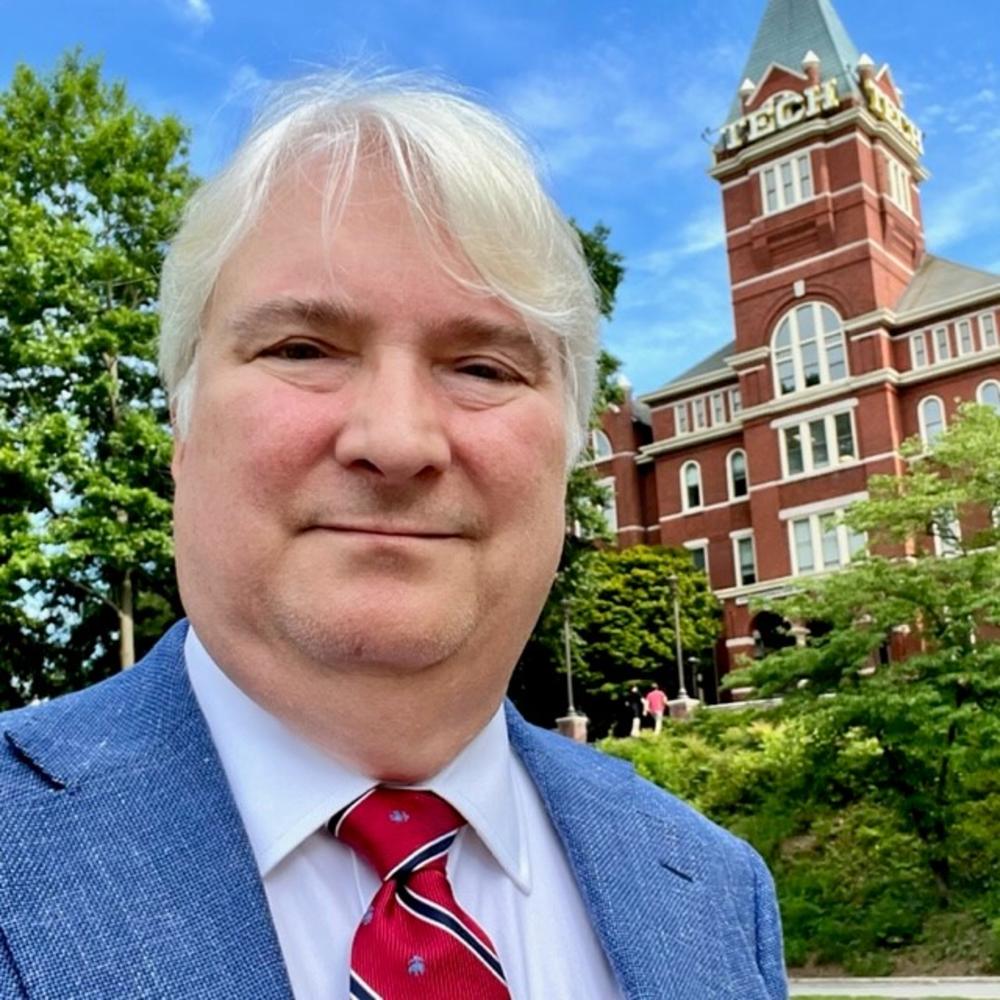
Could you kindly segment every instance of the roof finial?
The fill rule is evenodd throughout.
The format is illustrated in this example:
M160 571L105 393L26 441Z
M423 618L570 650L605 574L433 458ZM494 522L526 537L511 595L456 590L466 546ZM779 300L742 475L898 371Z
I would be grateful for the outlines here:
M748 76L740 86L738 93L741 101L742 108L745 112L751 97L756 90L756 84Z

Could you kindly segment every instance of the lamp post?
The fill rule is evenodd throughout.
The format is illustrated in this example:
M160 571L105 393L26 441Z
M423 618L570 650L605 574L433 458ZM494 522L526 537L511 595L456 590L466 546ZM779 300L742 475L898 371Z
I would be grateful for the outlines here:
M564 651L566 670L568 706L567 715L572 716L577 715L574 703L572 672L571 627L569 602L565 599L562 603L563 609L563 629Z
M678 699L687 702L688 696L685 685L683 666L683 652L680 628L679 581L676 574L671 574L668 580L672 592L675 635L675 641L678 687Z

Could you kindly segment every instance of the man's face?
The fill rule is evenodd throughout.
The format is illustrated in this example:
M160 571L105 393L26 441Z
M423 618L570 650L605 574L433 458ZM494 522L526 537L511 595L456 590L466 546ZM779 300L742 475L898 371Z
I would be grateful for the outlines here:
M521 318L497 300L465 289L444 272L389 177L378 172L358 177L345 212L334 229L323 216L322 176L302 169L278 187L265 214L222 271L204 321L190 431L177 445L173 462L178 573L185 607L211 651L223 649L233 637L274 653L275 670L287 653L329 669L414 670L469 654L490 660L479 672L505 674L515 662L552 581L562 543L565 448L563 382L554 346L547 338L531 339ZM452 257L448 266L471 278L467 265Z

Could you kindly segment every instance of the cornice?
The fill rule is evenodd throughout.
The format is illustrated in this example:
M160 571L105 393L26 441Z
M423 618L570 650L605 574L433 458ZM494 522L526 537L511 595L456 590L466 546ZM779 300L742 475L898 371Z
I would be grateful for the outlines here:
M683 380L670 383L660 388L638 397L638 401L653 406L693 390L715 385L721 382L736 379L732 370L720 369Z
M815 119L768 137L742 150L734 156L709 167L708 174L717 180L724 181L754 163L786 148L796 142L816 136L825 136L848 125L855 124L864 125L869 135L882 140L912 169L917 179L922 182L928 180L932 174L914 157L914 152L891 127L872 116L863 106L855 105L829 117Z

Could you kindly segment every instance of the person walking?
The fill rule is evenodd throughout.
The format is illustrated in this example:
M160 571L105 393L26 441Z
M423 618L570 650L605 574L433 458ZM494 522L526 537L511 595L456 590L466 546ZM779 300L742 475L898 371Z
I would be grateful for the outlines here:
M654 734L661 733L664 714L668 706L668 698L654 681L652 688L644 698L646 712L653 717Z

